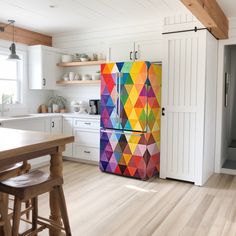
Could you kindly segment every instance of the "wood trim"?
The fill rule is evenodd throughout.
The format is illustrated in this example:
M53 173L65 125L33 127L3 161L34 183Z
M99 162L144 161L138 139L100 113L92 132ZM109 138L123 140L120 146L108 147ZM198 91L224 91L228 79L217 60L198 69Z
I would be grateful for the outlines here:
M22 43L28 45L39 45L39 44L47 46L52 46L52 36L50 36L35 32L21 28L15 26L15 42ZM0 32L0 39L11 41L12 41L13 33L13 27L14 26L10 25L5 28L4 32ZM4 23L0 23L1 27L2 26L6 25Z
M182 3L191 11L193 15L195 15L204 26L211 30L211 31L216 38L221 39L228 39L229 24L228 19L218 4L216 0L181 0Z
M85 66L100 65L106 63L106 61L102 61L104 60L100 61L94 61L78 62L74 62L62 63L58 63L57 66L64 67L68 67L81 66Z

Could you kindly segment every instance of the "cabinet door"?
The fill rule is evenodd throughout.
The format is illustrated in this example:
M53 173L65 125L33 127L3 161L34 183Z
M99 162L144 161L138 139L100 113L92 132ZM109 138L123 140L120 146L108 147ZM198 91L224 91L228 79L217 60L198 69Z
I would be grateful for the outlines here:
M43 51L42 64L42 88L45 89L54 89L55 87L55 72L56 66L55 53L45 50Z
M61 134L62 132L62 118L60 117L55 117L51 118L51 133L54 134Z
M55 65L60 61L60 56L61 54L55 49L49 47L38 45L35 46L30 46L29 49L29 88L32 89L46 89L50 90L55 89L56 85L56 80L60 79L63 70Z
M148 41L136 42L135 45L135 50L134 54L135 60L143 61L158 62L162 61L163 49L163 41L161 40L154 40L152 41Z
M109 47L109 55L108 57L110 62L118 62L129 61L133 61L134 59L134 44L133 42L131 43L126 43L114 44Z
M73 135L73 118L64 118L63 121L63 134L66 135ZM70 144L66 144L66 148L64 154L63 152L63 156L72 157L72 143Z
M202 173L204 125L204 109L205 87L205 73L206 67L205 63L206 53L206 32L202 31L192 32L165 36L165 57L163 63L162 97L162 105L165 109L164 114L161 119L161 154L160 177L164 178L168 177L188 181L195 182L195 184L201 184L199 180Z

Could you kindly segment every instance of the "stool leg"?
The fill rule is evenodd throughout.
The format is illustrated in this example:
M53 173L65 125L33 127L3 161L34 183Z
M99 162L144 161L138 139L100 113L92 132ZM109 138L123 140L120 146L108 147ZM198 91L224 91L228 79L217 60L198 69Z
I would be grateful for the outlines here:
M15 197L14 204L13 220L12 235L13 236L18 236L19 234L20 217L21 215L21 202L22 202L19 198Z
M11 235L11 229L10 222L8 218L8 194L2 193L0 193L0 214L1 218L4 223L3 228L1 231L3 230L3 232L1 232L0 233L1 236L1 233L4 233L4 235Z
M62 219L64 224L64 227L66 232L66 236L71 236L72 234L71 235L71 230L70 228L68 215L66 205L64 194L62 187L63 186L58 186L54 188L58 191L58 198L61 214Z
M38 212L38 198L36 197L32 199L32 204L33 208L32 215L32 230L36 230L37 228Z
M26 209L30 207L30 200L27 200L25 203L25 205ZM29 210L26 214L26 219L29 220L30 218L30 214Z

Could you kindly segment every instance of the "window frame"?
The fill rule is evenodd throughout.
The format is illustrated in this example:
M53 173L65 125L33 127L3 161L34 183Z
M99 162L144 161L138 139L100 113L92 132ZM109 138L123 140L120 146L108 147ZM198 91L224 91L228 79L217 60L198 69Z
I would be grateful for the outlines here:
M11 79L1 78L0 76L0 81L15 81L16 83L16 94L15 101L11 104L9 104L7 105L22 104L22 90L23 72L23 60L24 56L23 53L19 52L17 53L21 59L16 61L16 79ZM7 50L4 48L0 47L0 55L4 56L8 56L9 54L9 50Z

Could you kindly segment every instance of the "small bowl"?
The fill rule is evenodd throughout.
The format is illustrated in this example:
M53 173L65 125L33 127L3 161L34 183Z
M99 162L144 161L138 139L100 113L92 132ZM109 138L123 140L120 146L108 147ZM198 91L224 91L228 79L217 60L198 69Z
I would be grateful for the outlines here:
M91 80L92 78L91 79L91 75L87 74L84 74L82 77L82 80Z
M83 62L89 61L89 58L87 58L82 57L81 56L80 61Z

